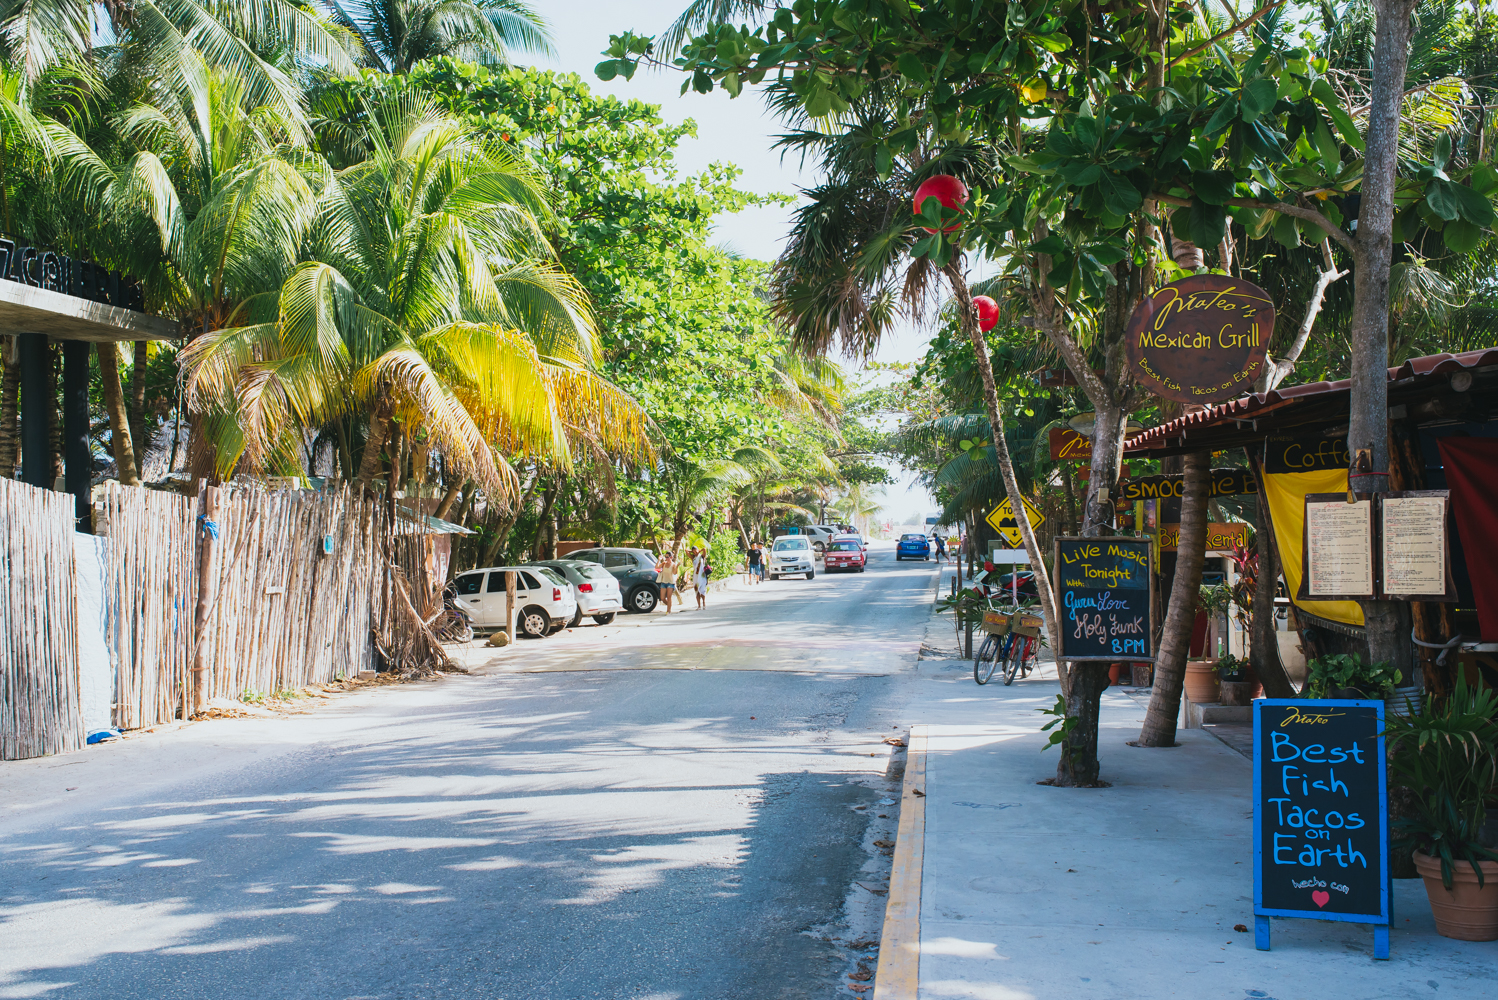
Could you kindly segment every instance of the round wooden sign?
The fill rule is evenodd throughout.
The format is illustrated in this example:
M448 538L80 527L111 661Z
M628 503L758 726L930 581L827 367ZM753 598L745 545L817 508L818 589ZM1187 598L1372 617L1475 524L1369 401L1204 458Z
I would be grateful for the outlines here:
M1218 274L1201 274L1169 283L1141 302L1131 316L1127 334L1127 354L1135 379L1159 396L1181 402L1206 404L1234 398L1249 392L1264 363L1268 342L1273 330L1275 314L1269 295L1252 283Z

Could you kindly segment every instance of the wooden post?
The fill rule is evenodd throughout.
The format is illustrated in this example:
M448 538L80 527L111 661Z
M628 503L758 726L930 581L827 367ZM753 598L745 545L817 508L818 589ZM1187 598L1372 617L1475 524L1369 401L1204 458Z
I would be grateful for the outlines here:
M505 571L506 606L506 623L505 630L511 645L516 641L515 615L516 573L512 571Z
M973 659L973 620L971 616L965 616L964 655L966 659Z
M205 488L200 535L201 542L198 598L195 610L193 660L189 680L190 698L184 698L184 702L191 705L192 714L196 714L206 708L206 634L208 617L218 586L216 567L217 558L216 539L218 528L216 521L219 504L219 489L211 486Z

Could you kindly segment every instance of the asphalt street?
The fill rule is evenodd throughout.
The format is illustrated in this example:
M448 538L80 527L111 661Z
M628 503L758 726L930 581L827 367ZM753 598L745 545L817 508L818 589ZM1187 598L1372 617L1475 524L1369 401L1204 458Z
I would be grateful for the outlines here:
M904 730L900 704L930 608L935 564L895 562L890 547L875 547L869 572L784 581L713 599L708 609L522 643L473 664L474 674L362 691L289 717L209 721L60 757L0 765L0 997L512 998L516 1000L693 1000L851 996L841 978L876 937L883 851L896 822L886 803L902 759L881 741Z

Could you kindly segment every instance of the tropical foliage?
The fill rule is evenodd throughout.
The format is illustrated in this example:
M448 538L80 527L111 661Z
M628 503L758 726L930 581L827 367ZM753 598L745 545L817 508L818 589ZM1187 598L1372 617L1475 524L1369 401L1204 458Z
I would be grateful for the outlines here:
M520 0L341 2L316 10L299 4L146 0L132 5L0 4L0 229L119 270L140 281L148 308L181 322L181 344L98 352L95 439L125 478L184 483L195 477L313 476L388 491L473 529L454 566L547 551L564 536L672 545L696 537L719 545L765 535L773 521L850 502L850 514L873 509L865 490L886 475L870 457L875 435L844 409L850 392L837 365L791 351L766 305L767 267L713 243L714 222L743 208L776 200L739 191L730 164L684 177L672 157L694 126L666 126L653 106L596 97L578 78L513 66L518 54L550 52L549 27ZM7 350L0 472L15 473L16 378Z

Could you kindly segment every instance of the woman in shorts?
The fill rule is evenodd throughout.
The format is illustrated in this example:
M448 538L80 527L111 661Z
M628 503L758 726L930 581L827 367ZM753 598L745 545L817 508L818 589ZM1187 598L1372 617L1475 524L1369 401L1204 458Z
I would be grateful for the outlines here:
M655 568L658 574L659 599L665 604L665 613L670 614L674 596L677 591L678 568L672 555L668 550L657 562Z

